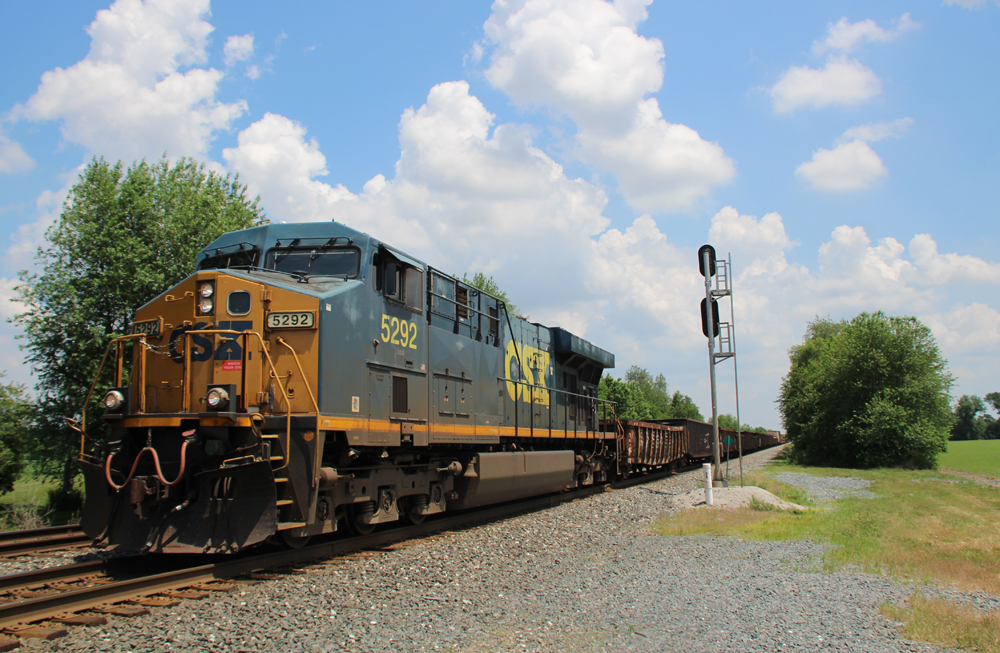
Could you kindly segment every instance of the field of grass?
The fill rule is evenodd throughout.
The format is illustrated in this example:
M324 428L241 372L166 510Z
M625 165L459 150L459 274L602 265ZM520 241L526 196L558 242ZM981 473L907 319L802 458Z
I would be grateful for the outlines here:
M948 452L940 456L939 462L940 468L951 469L981 475L1000 478L1000 440L975 440L971 441L948 441Z
M834 543L823 564L830 570L849 565L906 581L920 581L1000 596L1000 489L932 471L826 469L774 464L762 473L749 476L747 484L758 485L785 499L804 505L800 490L774 481L773 475L784 471L809 473L820 476L853 476L871 480L875 499L845 498L835 502L833 509L790 512L745 509L723 513L693 510L657 521L656 530L665 535L697 534L726 535L755 540L810 540ZM906 623L904 633L917 639L985 651L1000 651L1000 614L978 615L948 602L925 600L915 594L907 607L883 606L883 613Z
M58 482L50 480L27 476L24 476L16 482L12 492L0 496L0 505L20 505L43 506L48 502L48 492L58 487Z

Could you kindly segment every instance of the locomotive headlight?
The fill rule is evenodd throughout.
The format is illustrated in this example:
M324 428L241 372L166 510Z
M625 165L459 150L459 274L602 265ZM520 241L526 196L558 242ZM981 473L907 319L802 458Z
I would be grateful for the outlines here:
M201 297L206 298L211 297L214 292L214 284L210 282L206 282L200 286L198 291Z
M211 314L214 308L214 300L206 298L201 300L198 305L199 313L206 315Z
M104 404L107 410L112 411L117 411L124 405L125 401L124 395L120 392L116 390L111 390L104 396Z
M216 387L211 389L208 393L206 399L207 404L214 409L224 408L229 402L229 393L223 388Z

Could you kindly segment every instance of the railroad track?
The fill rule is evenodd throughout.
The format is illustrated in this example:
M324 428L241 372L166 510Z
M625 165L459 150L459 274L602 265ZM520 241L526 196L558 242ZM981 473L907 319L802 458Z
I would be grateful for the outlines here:
M212 591L232 589L240 580L256 582L269 577L254 575L267 570L306 565L362 550L383 548L394 543L507 518L523 513L536 511L603 492L607 489L628 487L661 479L674 473L666 471L566 493L430 519L423 524L398 527L363 536L333 539L300 548L220 556L159 554L153 563L148 556L134 556L55 567L0 577L0 630L7 635L52 639L66 633L61 624L99 625L104 622L103 614L131 615L147 613L149 607L174 605L182 599L202 598ZM36 625L45 620L53 621L55 625Z
M36 553L82 547L89 545L91 541L83 532L78 524L17 531L0 532L0 558L7 558Z

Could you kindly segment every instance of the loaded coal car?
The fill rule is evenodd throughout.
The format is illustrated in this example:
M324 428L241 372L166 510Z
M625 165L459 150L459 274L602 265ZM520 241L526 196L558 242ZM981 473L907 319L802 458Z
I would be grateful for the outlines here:
M337 223L267 225L224 235L200 252L193 274L137 310L129 334L113 339L103 365L113 367L115 382L98 393L112 438L80 450L87 495L80 525L90 537L126 550L164 552L234 552L270 539L299 547L311 537L345 528L364 534L379 524L405 519L416 523L433 514L558 491L605 480L616 472L616 428L601 420L607 407L596 398L602 371L615 365L613 355L563 329L546 327L509 315L503 302L381 241ZM78 428L87 441L86 406Z

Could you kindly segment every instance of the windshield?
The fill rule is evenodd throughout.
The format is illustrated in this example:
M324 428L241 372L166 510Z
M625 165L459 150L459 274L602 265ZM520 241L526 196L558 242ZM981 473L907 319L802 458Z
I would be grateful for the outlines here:
M313 248L275 248L268 251L265 268L284 272L304 274L310 276L341 276L353 278L358 275L360 260L360 251L354 247L317 249Z
M240 267L250 267L258 265L259 251L254 247L242 244L235 246L206 251L210 254L203 260L197 268L201 270L214 269L226 269Z

